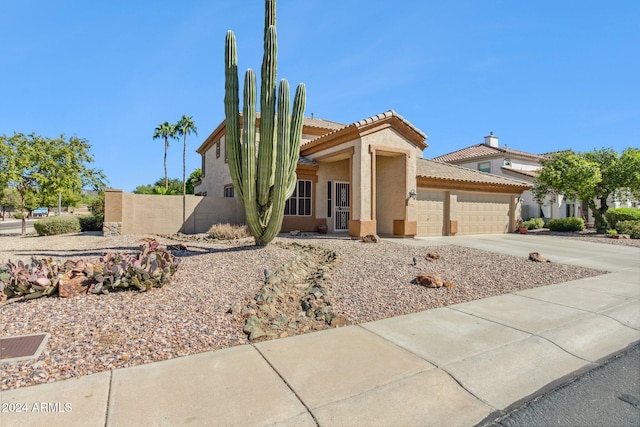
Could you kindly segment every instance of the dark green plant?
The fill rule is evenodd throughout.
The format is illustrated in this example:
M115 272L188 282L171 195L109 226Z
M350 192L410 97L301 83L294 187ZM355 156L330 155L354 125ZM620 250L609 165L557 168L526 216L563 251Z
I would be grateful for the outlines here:
M616 231L620 234L625 234L629 235L631 239L640 239L640 220L632 221L627 220L625 221L618 221L616 228Z
M293 114L290 113L290 94L288 80L282 79L276 92L277 51L276 22L276 0L265 0L264 52L261 73L259 143L256 130L257 116L256 76L251 68L246 71L244 85L244 103L242 117L242 133L240 128L239 99L236 41L233 31L227 31L225 59L225 108L228 163L236 194L243 201L248 225L257 245L264 246L273 240L281 228L286 200L292 195L296 184L296 167L299 156L306 92L304 84L299 84L294 97Z
M64 234L69 233L76 233L81 231L80 223L77 217L73 217L52 217L44 218L35 222L33 225L35 230L40 236Z
M8 298L23 297L26 299L31 299L54 294L57 290L59 281L62 276L62 267L51 259L43 259L39 260L33 257L31 263L25 263L21 261L14 263L9 260L7 264L0 266L0 292L3 292Z
M103 222L98 220L95 215L91 214L80 216L79 215L78 220L80 225L81 231L101 231L103 227Z
M611 228L616 228L618 221L636 221L640 220L640 209L634 208L612 208L607 211L606 215L605 215L608 223Z
M584 222L582 218L571 217L567 218L556 219L550 220L547 225L551 231L579 231L585 228Z

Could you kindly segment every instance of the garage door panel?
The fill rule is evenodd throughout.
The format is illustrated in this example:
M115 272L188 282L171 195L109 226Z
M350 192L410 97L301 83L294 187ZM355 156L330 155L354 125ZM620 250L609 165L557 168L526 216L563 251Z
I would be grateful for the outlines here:
M416 201L417 225L417 236L439 236L443 235L443 224L444 204L445 194L441 191L431 191L418 189L417 194L418 200Z
M509 222L509 214L510 196L487 194L460 193L458 196L458 202L457 206L459 222L458 225L458 234L478 234L501 233L508 232Z

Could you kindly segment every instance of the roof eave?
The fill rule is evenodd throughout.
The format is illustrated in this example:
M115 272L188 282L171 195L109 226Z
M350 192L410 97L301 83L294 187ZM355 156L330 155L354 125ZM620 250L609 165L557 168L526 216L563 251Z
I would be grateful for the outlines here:
M418 187L431 187L454 190L460 190L479 191L495 193L512 194L520 194L532 187L530 185L520 184L505 184L497 183L477 182L446 178L428 177L422 176L417 176L417 183Z

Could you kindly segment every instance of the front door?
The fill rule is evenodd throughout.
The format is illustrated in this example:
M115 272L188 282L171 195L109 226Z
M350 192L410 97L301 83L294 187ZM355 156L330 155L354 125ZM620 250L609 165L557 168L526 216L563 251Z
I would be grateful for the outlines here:
M335 182L334 213L334 231L348 231L349 217L349 211L350 207L349 203L350 197L349 193L350 189L348 182Z

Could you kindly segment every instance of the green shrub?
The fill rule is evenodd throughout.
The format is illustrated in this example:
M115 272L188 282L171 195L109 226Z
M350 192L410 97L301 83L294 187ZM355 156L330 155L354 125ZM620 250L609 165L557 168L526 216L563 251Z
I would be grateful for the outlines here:
M48 235L55 235L76 232L80 232L81 230L80 223L77 217L49 217L36 221L33 225L39 236Z
M525 221L528 225L527 228L530 229L539 229L544 227L544 220L541 218L530 218L529 220Z
M91 213L96 218L96 222L100 224L100 231L102 228L102 224L104 221L104 207L105 203L104 192L100 192L96 198L92 201L91 206Z
M22 219L23 216L21 212L17 212L13 215L15 219Z
M606 231L606 234L609 235L617 235L617 230L613 229L610 229Z
M626 220L628 221L618 221L617 225L616 230L619 234L628 234L631 239L640 239L640 220L632 221Z
M556 219L550 220L547 225L551 231L579 231L585 228L584 222L582 218L571 217L567 218Z
M620 221L640 221L640 209L634 208L612 208L607 211L605 215L610 228L617 228L617 223Z
M93 214L89 214L78 217L79 222L81 231L102 231L103 225L102 221L98 221L100 220Z
M527 221L523 221L520 225L519 228L533 229L535 225L528 220L525 220Z

